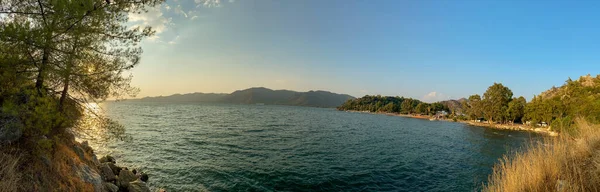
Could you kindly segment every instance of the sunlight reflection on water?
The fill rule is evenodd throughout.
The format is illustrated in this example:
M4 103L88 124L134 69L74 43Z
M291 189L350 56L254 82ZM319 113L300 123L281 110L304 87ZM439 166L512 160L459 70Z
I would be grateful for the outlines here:
M82 116L78 123L73 131L76 136L76 141L81 142L88 141L88 143L94 150L96 155L99 157L113 153L107 146L108 142L106 142L107 138L106 130L103 126L103 118L105 114L103 109L104 103L85 103L83 111Z

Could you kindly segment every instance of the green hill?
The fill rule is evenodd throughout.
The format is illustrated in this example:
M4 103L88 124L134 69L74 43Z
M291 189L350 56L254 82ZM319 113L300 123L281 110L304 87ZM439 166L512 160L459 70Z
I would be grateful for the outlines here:
M174 94L169 96L149 97L131 100L133 101L156 102L205 102L226 103L249 104L287 105L298 106L323 107L329 108L339 106L348 100L355 98L345 94L339 94L326 91L317 91L299 92L287 90L274 90L262 87L256 87L237 91L236 91L229 94L205 93Z

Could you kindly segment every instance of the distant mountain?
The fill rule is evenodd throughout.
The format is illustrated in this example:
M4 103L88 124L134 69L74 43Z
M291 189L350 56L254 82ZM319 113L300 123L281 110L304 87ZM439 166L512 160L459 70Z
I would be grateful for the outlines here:
M463 98L456 100L450 100L440 101L440 103L441 103L446 107L452 112L460 113L464 113L464 110L462 104L463 101L467 102L467 99Z
M132 101L165 102L212 102L227 103L250 104L262 104L285 105L321 107L327 107L327 108L339 106L348 100L355 98L349 95L333 93L325 91L317 91L299 92L287 90L273 90L262 87L256 87L243 90L239 90L229 94L203 93L177 94L169 96L151 97L145 97L141 99L136 99Z
M145 97L140 99L134 99L134 101L157 102L218 102L222 101L224 97L229 94L219 93L190 93L186 94L176 94L168 96L149 97Z

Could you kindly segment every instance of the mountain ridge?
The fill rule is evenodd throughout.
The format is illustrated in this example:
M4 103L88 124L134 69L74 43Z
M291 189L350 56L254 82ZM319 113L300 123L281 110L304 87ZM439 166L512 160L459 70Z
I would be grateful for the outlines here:
M148 102L201 102L224 103L249 104L289 105L296 106L322 107L329 108L337 107L350 99L355 99L354 97L346 94L341 94L320 90L312 90L305 92L301 92L283 89L279 90L275 90L263 87L252 87L250 88L241 90L237 90L231 93L200 93L200 92L180 94L175 94L167 96L145 97L137 99L129 99L129 101Z

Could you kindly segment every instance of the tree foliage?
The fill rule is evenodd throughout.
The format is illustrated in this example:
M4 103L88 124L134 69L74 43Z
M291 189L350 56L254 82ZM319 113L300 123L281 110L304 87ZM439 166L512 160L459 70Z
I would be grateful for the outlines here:
M481 100L481 96L477 94L470 96L467 101L466 104L467 109L466 109L468 117L471 119L478 119L483 117L483 104Z
M487 120L491 122L496 121L504 122L508 120L508 116L506 112L508 109L508 104L511 100L513 95L512 91L508 88L499 83L495 83L487 89L483 96L483 99L481 100L483 109L483 114Z
M525 112L526 99L522 96L518 98L513 98L508 104L507 114L508 116L508 120L510 120L510 122L521 122Z
M135 94L137 90L129 85L131 77L125 73L139 63L142 51L138 44L144 38L155 34L150 27L127 27L128 14L144 12L150 6L156 6L164 0L92 0L70 1L46 0L0 0L0 99L1 113L18 117L24 126L26 136L30 138L60 133L66 128L75 126L86 102L104 100L108 98Z
M535 124L541 122L545 122L551 125L552 129L559 131L572 131L574 128L574 119L581 117L592 123L600 123L600 75L593 77L588 75L580 77L576 82L570 79L566 81L564 85L558 88L553 88L539 95L535 96L531 102L526 105L525 110L525 119Z
M381 96L379 95L375 96L371 96L367 95L358 99L349 100L337 108L340 110L368 111L371 112L387 112L389 113L412 112L417 105L422 102L418 100L409 98L399 97L395 97Z
M416 99L400 97L396 97L382 96L378 95L376 96L372 96L366 95L366 96L348 101L338 107L338 110L366 111L373 112L399 113L402 114L411 114L415 113L432 115L439 111L449 111L448 107L443 104L439 102L429 104Z

